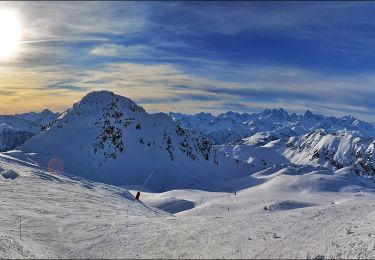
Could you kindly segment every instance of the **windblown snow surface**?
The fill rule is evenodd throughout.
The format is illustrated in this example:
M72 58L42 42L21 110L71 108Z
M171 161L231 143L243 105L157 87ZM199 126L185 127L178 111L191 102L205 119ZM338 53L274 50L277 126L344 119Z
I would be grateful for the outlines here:
M251 175L237 179L221 181L214 184L222 191L212 192L197 190L173 190L161 193L141 191L141 202L136 202L133 196L140 188L132 186L131 190L86 180L60 172L45 170L27 161L14 158L11 153L0 155L1 212L0 217L0 258L231 258L313 258L317 257L336 258L375 258L375 209L374 184L366 179L359 179L350 168L344 168L334 173L309 166L270 167ZM14 179L4 177L10 171L17 173ZM19 217L21 217L21 238L19 231Z
M16 150L0 153L0 258L244 258L375 258L375 186L372 173L373 143L368 136L356 135L354 130L348 133L337 134L330 128L325 132L315 130L315 124L307 134L309 113L300 118L305 123L301 125L292 123L286 128L304 127L298 135L289 137L283 129L281 139L273 140L277 135L265 129L257 129L262 132L235 145L215 145L199 132L182 128L170 118L162 114L149 114L131 100L106 92L93 92L44 127L42 132L34 136ZM347 123L347 118L339 119L316 117L316 122L331 122ZM279 109L276 114L280 122L288 116ZM262 114L261 118L271 119L272 111ZM349 119L365 129L369 125ZM134 195L141 190L140 201L135 200ZM152 168L155 175L149 175ZM229 129L224 125L225 133Z

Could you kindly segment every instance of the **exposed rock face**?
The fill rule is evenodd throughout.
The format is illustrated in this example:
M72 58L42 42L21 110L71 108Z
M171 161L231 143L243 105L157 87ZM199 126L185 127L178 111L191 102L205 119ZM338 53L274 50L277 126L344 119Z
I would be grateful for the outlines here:
M27 140L33 136L34 134L30 132L14 129L4 124L0 126L0 152L9 151L7 150L13 149L22 144Z
M232 174L233 170L228 170L229 165L234 165L234 174L240 174L245 172L245 166L241 166L232 159L227 157L223 154L219 155L211 140L197 131L186 130L182 128L168 116L163 113L149 114L142 108L129 99L107 91L90 93L55 120L51 122L43 128L43 132L22 146L22 150L29 152L37 152L36 160L43 165L48 165L48 160L57 157L64 161L65 170L78 173L85 177L120 185L125 184L141 184L152 170L158 171L161 176L159 182L160 186L154 185L154 189L163 189L172 184L177 187L188 186L200 181L217 178L224 174Z
M351 134L331 134L321 129L299 137L292 137L283 141L268 144L267 147L273 147L283 154L292 162L297 164L321 166L336 169L340 169L347 166L354 166L354 170L359 175L375 175L375 168L374 151L375 139L369 138L364 138L356 137Z

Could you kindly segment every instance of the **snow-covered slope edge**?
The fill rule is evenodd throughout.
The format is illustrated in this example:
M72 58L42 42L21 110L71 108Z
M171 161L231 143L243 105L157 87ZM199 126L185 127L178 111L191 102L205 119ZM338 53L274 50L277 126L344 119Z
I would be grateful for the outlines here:
M137 216L142 216L142 218L161 217L170 215L162 211L137 202L133 196L125 189L100 183L89 181L78 177L52 171L48 171L0 153L0 185L2 198L0 204L0 258L4 259L37 258L104 258L102 245L108 240L113 241L108 235L112 233L115 228L123 228L130 222L136 223ZM115 257L116 253L108 246L106 251L110 256ZM127 253L128 257L133 258L137 256L135 251ZM22 227L20 232L19 227L21 218ZM97 249L89 248L95 244Z

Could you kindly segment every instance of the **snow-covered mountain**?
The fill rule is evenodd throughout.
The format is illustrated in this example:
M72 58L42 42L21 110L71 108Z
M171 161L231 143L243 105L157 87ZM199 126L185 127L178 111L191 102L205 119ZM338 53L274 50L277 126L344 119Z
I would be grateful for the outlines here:
M247 163L254 161L257 169L264 163L272 164L276 152L291 164L319 166L336 170L348 166L353 166L355 171L359 175L375 175L374 147L375 143L375 124L359 120L351 116L338 117L317 115L308 110L303 115L289 114L283 109L268 109L258 114L241 114L230 112L216 116L206 113L202 113L194 115L186 115L175 113L169 113L173 120L180 123L185 129L193 129L203 132L213 139L218 144L226 144L217 147L228 155Z
M203 187L210 188L206 185L214 180L239 176L248 172L249 167L232 159L217 151L210 139L203 136L198 132L185 130L163 113L149 114L142 108L129 99L107 91L91 92L72 107L44 127L44 131L33 137L19 148L24 152L35 153L32 159L42 166L76 173L83 177L117 185L142 185L147 179L150 173L154 172L146 187L155 190L165 190L169 188L188 187Z
M58 116L58 113L54 113L47 109L45 109L39 113L33 112L21 114L11 115L0 115L0 151L6 151L15 148L23 143L30 138L35 134L39 133L44 125Z
M8 115L0 115L0 124L5 124L13 128L18 130L25 131L35 134L40 132L42 127L43 126L58 116L58 113L55 113L47 109L46 109L38 113L36 112L31 112L22 114Z
M278 165L284 166L290 164L289 160L278 152L271 148L265 147L261 147L249 145L217 145L218 149L226 154L226 156L231 157L239 161L243 161L251 166L254 172Z
M278 109L267 109L260 113L249 114L245 113L242 114L231 112L224 113L214 116L208 113L201 113L193 115L186 115L178 113L169 113L170 116L184 128L198 130L206 134L217 144L242 143L256 145L263 145L271 141L276 139L303 135L319 129L323 129L328 133L349 133L355 136L366 138L375 137L375 124L362 121L351 116L338 117L313 114L309 109L303 115L298 115L294 113L290 114L282 108Z
M243 138L248 137L251 132L245 124L250 120L254 119L253 115L246 114L240 114L232 112L229 112L215 116L209 113L201 113L193 115L188 115L177 113L171 112L167 114L176 122L186 129L190 129L200 131L205 134L217 144L224 144L241 140Z
M24 152L35 153L31 159L43 166L78 173L83 177L118 185L141 185L153 170L155 175L149 180L148 188L159 190L181 187L204 187L208 183L216 179L233 177L228 173L233 173L238 176L260 170L275 165L284 165L293 164L318 166L338 169L348 166L353 166L358 175L375 175L375 167L372 154L375 136L375 125L349 116L339 117L317 115L307 110L303 115L289 114L283 109L269 109L257 114L241 114L229 112L214 116L208 113L189 115L174 113L167 115L163 113L149 114L141 107L130 100L107 91L92 92L57 118L55 114L48 110L37 113L30 113L12 116L0 116L0 120L5 121L0 128L0 150L4 151L22 144L41 128L42 132L20 147ZM214 145L212 141L222 145Z
M353 166L355 172L359 175L375 175L375 156L374 152L375 144L375 138L362 138L349 133L335 133L331 134L324 130L320 129L301 136L296 136L283 140L281 139L273 141L265 145L264 148L274 149L282 154L293 163L303 165L323 166L328 168L339 169L349 166Z
M10 149L12 149L22 144L27 140L33 136L33 133L26 131L15 129L4 123L3 123L1 124L0 125L0 152L6 151Z

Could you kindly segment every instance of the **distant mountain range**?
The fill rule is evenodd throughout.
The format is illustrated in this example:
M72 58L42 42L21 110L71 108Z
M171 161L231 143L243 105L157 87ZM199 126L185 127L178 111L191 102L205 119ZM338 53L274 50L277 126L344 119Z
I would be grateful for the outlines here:
M256 158L267 158L271 163L275 157L274 152L284 156L291 164L319 166L336 170L344 167L351 166L356 174L370 176L375 175L374 147L375 143L375 124L359 120L351 116L338 117L313 114L309 109L303 115L290 114L280 107L279 109L267 109L260 113L246 114L229 112L215 116L208 113L201 113L193 115L186 115L178 113L169 113L170 116L184 128L200 131L210 137L228 155L247 161L252 161ZM264 154L264 149L269 149L273 152ZM257 148L247 148L248 146Z
M328 133L349 133L355 136L367 138L375 137L375 124L362 121L351 116L337 117L314 114L308 110L303 115L298 115L294 113L290 114L282 108L277 109L267 109L260 113L249 114L245 113L241 114L233 112L222 113L216 116L209 113L200 113L192 115L188 115L170 112L169 115L184 128L189 129L198 130L209 136L216 144L241 143L256 145L263 145L270 141L283 138L303 135L319 129L323 129Z
M45 109L39 113L33 112L21 114L11 115L0 115L0 151L6 151L15 148L23 143L34 135L40 133L42 126L46 124L57 117L59 113L55 113L47 109Z
M30 113L8 116L0 116L0 150L5 151L16 148L22 151L13 151L12 156L18 155L32 163L53 170L61 170L87 178L116 185L143 185L153 171L154 176L147 182L147 187L158 192L174 188L202 188L208 190L213 189L212 183L219 180L237 178L272 167L293 167L297 165L328 168L334 171L346 167L352 167L353 174L369 176L375 175L374 147L375 143L375 125L350 116L338 117L318 115L308 111L300 115L294 113L290 114L283 109L267 109L262 112L253 114L229 112L215 116L208 113L189 115L178 113L158 113L150 114L131 100L108 91L96 91L88 94L64 113L60 114L45 110L39 113Z

